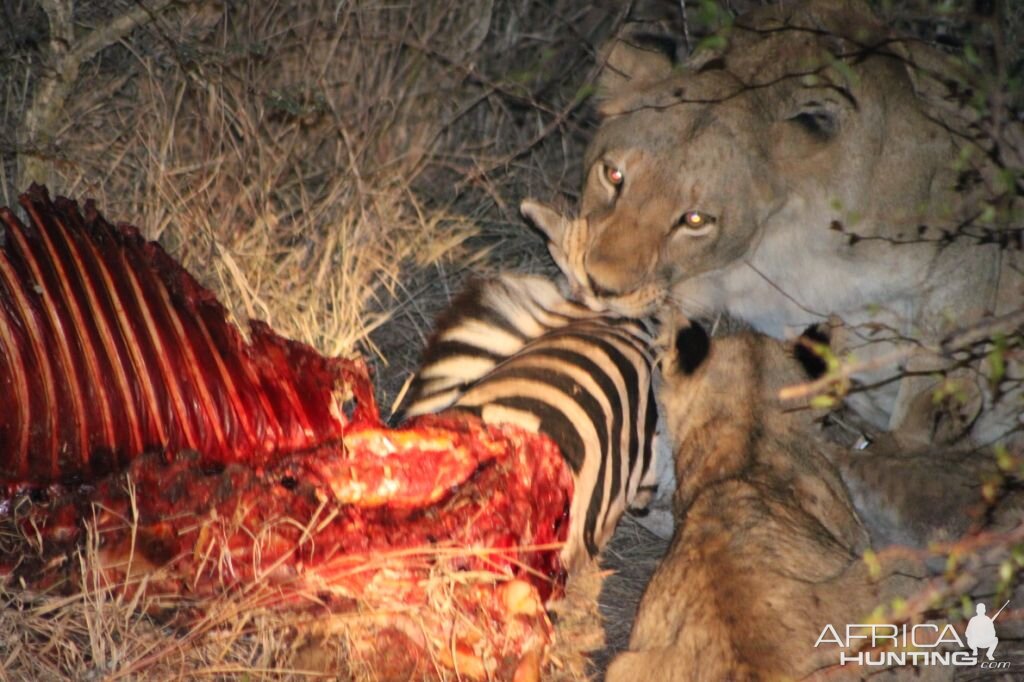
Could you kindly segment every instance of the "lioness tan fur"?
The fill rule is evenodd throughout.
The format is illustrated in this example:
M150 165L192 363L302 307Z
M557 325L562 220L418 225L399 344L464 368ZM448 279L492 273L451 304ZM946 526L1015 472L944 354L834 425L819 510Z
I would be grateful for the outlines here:
M607 680L696 680L797 679L838 664L837 647L814 645L826 624L862 623L875 607L896 595L909 596L919 584L906 568L898 575L891 566L875 581L861 557L869 542L837 470L830 464L828 445L812 436L810 412L784 408L776 398L779 387L802 379L800 369L781 343L752 333L712 340L708 357L696 367L680 342L665 361L661 396L673 446L678 486L674 500L677 528L672 544L642 598L628 651L617 658L609 669Z
M1024 297L1017 271L1002 266L1009 252L967 237L946 242L941 237L978 207L961 205L953 164L964 141L940 119L924 94L945 86L928 76L943 60L912 43L896 40L859 2L777 2L737 19L722 50L698 52L676 69L663 57L618 44L607 53L614 82L601 109L604 118L588 149L580 221L563 221L539 203L527 200L522 209L550 238L551 248L579 299L632 316L648 313L668 302L692 318L725 310L779 339L835 313L862 334L858 360L880 358L903 346L900 336L934 343L950 330L1009 307L1019 308ZM928 442L935 427L929 399L920 398L935 382L922 377L892 383L852 398L856 411L877 428L901 432L909 442ZM892 364L858 375L869 384L892 376L898 371ZM930 370L936 363L915 359L909 369ZM881 325L879 334L868 334L865 324ZM966 423L975 417L981 401L974 402Z

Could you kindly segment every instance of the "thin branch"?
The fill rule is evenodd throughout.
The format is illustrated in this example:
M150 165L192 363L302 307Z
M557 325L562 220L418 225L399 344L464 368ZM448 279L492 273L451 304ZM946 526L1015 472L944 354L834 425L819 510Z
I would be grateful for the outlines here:
M1004 315L986 318L973 325L959 330L949 335L941 342L939 347L942 354L948 355L999 335L1011 334L1024 328L1024 308Z
M922 344L900 349L869 360L844 364L835 370L813 381L784 387L778 393L780 400L793 400L818 394L838 384L845 383L857 374L890 366L912 357L946 358L951 360L955 353L1002 334L1011 334L1024 328L1024 309L1003 315L985 318L977 323L950 334L937 345Z
M684 46L686 51L686 56L689 57L693 51L691 43L689 23L686 2L686 0L679 0L679 5L681 17L681 22L683 33Z
M46 58L47 64L30 104L25 110L22 128L24 135L20 157L19 186L23 188L33 181L46 182L50 169L46 151L56 134L59 118L65 107L66 100L77 79L82 64L104 49L118 42L137 27L153 19L176 0L155 0L149 5L142 4L141 0L134 6L76 40L73 19L73 3L69 0L39 0L48 18L50 38Z
M94 29L73 47L67 58L73 58L79 63L86 61L102 50L119 41L140 25L154 19L175 0L156 0L148 6L139 1L134 7L100 27Z

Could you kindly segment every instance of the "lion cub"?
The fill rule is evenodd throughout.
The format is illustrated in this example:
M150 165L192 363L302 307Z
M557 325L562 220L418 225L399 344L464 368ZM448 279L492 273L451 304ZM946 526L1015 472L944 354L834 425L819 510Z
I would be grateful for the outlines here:
M711 340L697 324L679 328L665 362L661 397L674 451L678 486L673 503L678 526L669 550L644 593L631 636L630 650L612 661L607 680L717 680L798 678L837 663L834 649L813 647L824 625L862 622L877 604L897 594L909 594L917 580L903 574L872 581L861 557L870 540L853 508L846 488L826 454L827 443L815 439L812 412L784 408L776 397L780 387L806 380L807 372L780 342L750 333Z

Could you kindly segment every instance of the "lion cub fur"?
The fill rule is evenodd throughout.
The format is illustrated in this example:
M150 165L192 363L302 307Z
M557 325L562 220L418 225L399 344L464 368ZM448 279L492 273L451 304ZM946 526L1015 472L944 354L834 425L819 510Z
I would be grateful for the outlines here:
M644 593L630 640L630 650L611 663L607 680L722 680L799 678L838 663L835 647L813 647L824 625L862 622L877 605L898 594L910 594L918 579L891 566L875 581L861 555L870 543L840 476L826 453L831 445L813 436L813 412L781 405L777 397L780 387L807 380L801 365L781 343L750 332L712 340L696 325L681 328L664 362L661 398L674 451L678 485L674 500L677 529L669 550Z

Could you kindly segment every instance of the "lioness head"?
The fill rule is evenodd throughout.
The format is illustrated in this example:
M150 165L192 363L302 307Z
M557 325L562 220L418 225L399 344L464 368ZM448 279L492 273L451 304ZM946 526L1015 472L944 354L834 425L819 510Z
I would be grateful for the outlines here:
M949 142L921 111L905 56L877 22L839 2L774 4L737 19L720 50L698 52L676 69L663 57L640 52L621 42L608 52L608 63L629 63L612 69L618 82L601 106L602 122L588 149L580 220L565 220L535 202L525 201L522 211L549 236L552 253L582 297L624 314L645 315L665 299L677 283L750 261L768 232L795 229L820 231L840 249L848 237L829 227L855 222L859 234L888 229L914 231L922 205L928 203L938 168L950 158ZM692 315L727 306L744 292L721 291L678 302ZM805 253L760 253L761 260L815 258L814 250L834 247L807 239Z

